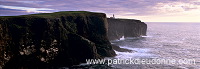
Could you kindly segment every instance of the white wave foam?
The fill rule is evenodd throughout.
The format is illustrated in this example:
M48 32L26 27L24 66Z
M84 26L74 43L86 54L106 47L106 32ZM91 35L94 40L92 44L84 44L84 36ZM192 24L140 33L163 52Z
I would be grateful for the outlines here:
M124 39L137 39L139 37L127 37Z
M125 40L124 36L123 36L118 40Z
M136 58L149 57L150 58L155 57L157 56L151 53L150 52L149 54L150 50L149 48L134 48L126 47L122 47L120 48L124 48L134 51L132 52L120 52L116 51L117 56L114 58Z
M143 37L153 37L151 36L140 36Z

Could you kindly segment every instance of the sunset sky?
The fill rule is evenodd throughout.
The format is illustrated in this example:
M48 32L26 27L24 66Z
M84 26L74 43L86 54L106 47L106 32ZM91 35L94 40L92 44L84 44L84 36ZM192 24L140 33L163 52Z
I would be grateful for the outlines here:
M87 11L98 12L102 12L107 14L107 17L111 17L114 13L116 18L122 18L137 19L141 20L145 22L200 22L200 0L0 0L0 16L20 15L28 14L41 13L46 13L62 11Z

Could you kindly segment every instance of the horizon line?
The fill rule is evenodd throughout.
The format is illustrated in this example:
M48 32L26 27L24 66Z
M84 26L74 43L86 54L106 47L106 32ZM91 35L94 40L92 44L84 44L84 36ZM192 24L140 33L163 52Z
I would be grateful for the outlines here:
M149 23L200 23L200 22L146 22ZM145 21L144 20L144 22L145 22Z

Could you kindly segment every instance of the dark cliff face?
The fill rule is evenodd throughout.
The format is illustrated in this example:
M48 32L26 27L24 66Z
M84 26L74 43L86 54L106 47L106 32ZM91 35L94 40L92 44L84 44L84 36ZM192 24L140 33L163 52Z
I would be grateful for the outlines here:
M143 22L139 21L141 20L126 19L119 19L107 18L108 24L109 25L108 30L108 36L109 40L113 40L121 38L122 36L127 37L137 37L146 35L147 25Z
M85 62L85 59L90 59L88 58L95 59L105 57L109 57L114 56L116 55L112 48L107 36L108 25L107 22L106 15L103 13L81 12L60 12L58 13L41 14L31 15L20 16L6 17L0 17L0 51L1 65L5 68L37 68L53 66L57 67L58 66L69 66L74 64L78 64L81 62Z

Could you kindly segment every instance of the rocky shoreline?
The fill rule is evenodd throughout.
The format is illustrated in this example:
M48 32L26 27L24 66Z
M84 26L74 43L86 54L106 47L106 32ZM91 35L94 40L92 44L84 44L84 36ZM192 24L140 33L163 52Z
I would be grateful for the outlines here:
M118 31L117 26L111 24L119 24L115 22L116 18L113 22L106 18L106 14L102 13L98 13L83 11L70 11L66 12L59 12L53 13L37 14L18 16L0 16L0 43L1 47L0 52L1 52L0 57L1 61L0 62L0 66L6 69L20 69L24 68L33 69L47 69L63 67L76 65L85 62L85 59L100 59L106 57L110 57L117 56L113 49L124 52L131 52L130 50L121 48L119 46L111 45L109 40L114 39L118 39L122 33L117 33L110 39L111 35L112 37L114 33L109 31ZM132 29L132 27L136 27L132 33L128 34L124 31L123 34L127 37L133 37L128 35L138 34L136 36L145 35L146 29L145 31L146 26L141 21L135 20L127 20L128 22L124 25L132 25L131 27L123 30ZM139 27L143 25L145 26L140 29ZM128 23L131 21L134 24ZM121 20L125 22L126 20ZM135 30L138 28L139 30ZM119 36L115 36L116 34Z

